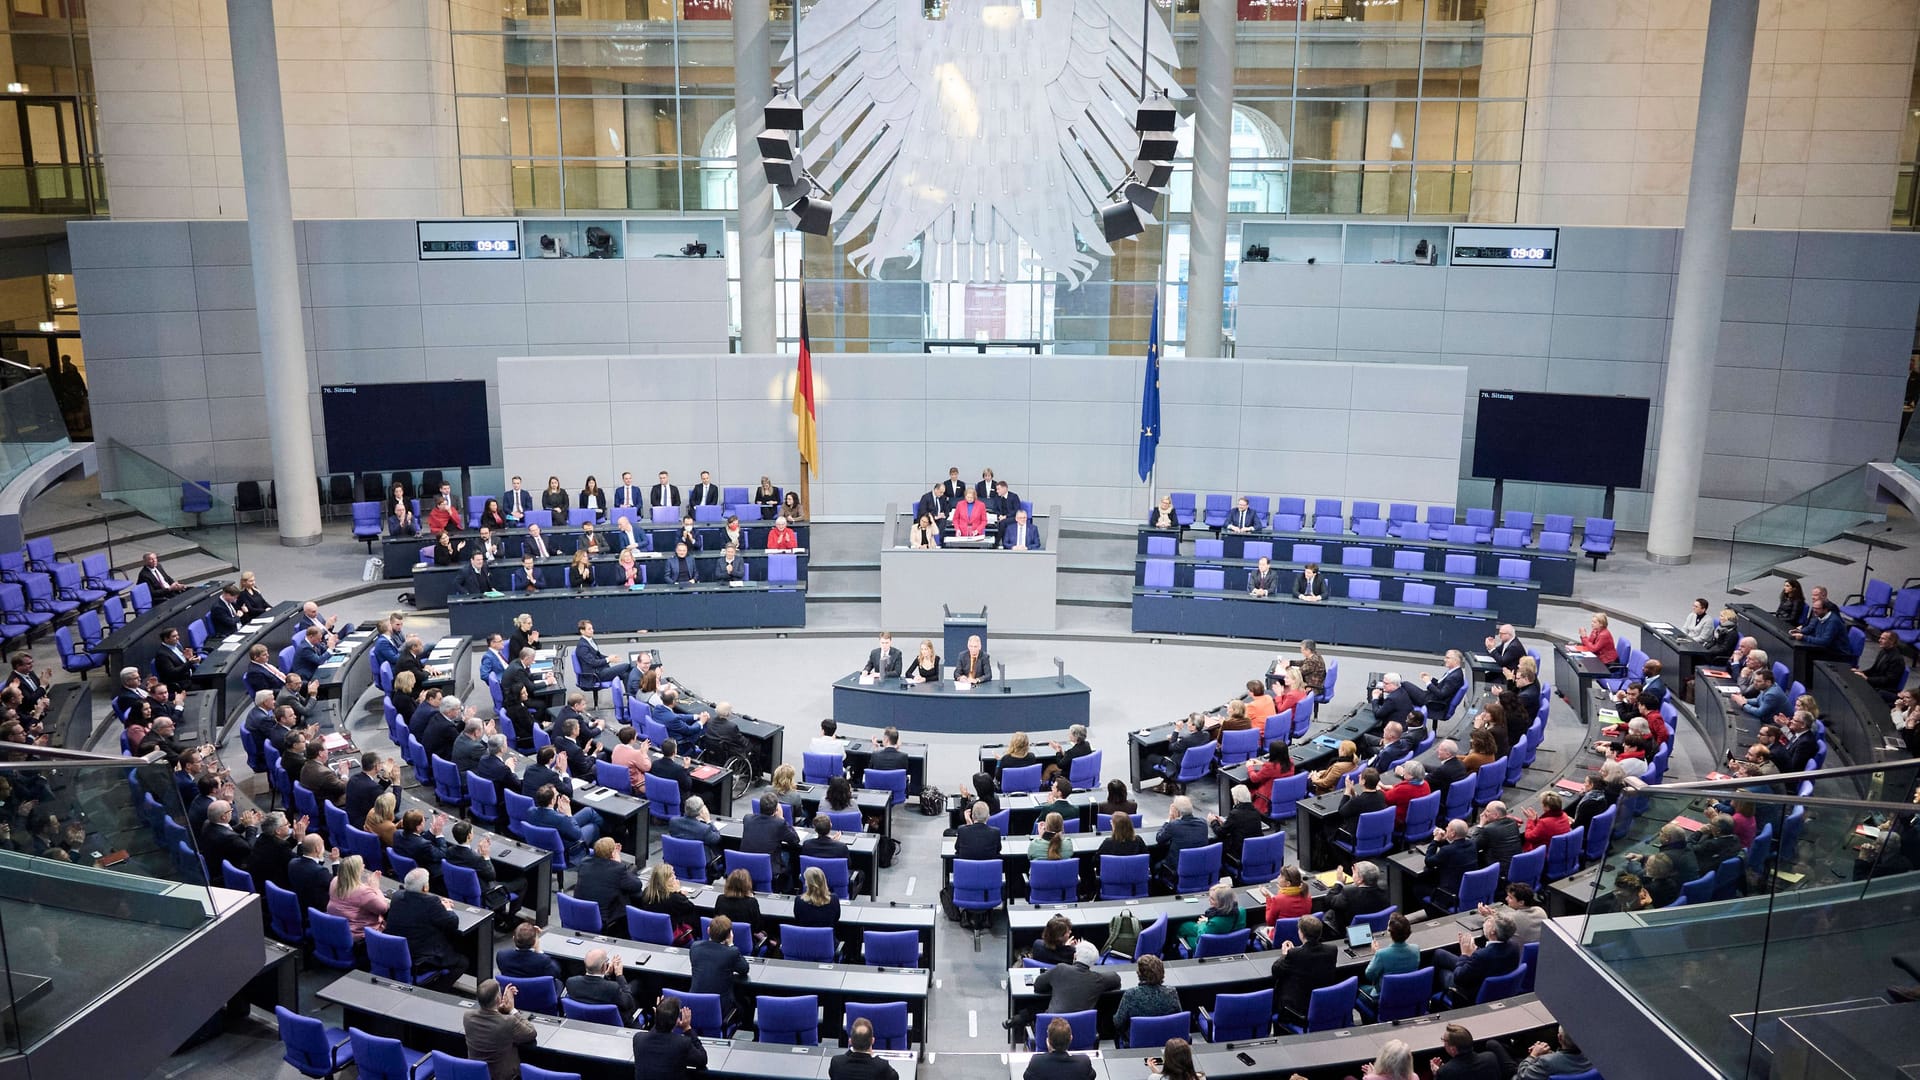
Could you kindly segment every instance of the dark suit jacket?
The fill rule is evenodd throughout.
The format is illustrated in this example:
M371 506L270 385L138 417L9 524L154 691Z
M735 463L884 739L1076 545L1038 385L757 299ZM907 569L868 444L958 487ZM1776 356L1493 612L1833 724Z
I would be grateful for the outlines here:
M1226 527L1242 529L1260 529L1259 513L1250 507L1245 510L1236 508L1229 513Z
M1354 915L1372 914L1389 906L1390 901L1385 891L1378 887L1364 885L1357 883L1337 885L1327 893L1325 912L1328 924L1334 929L1343 933Z
M244 836L229 825L209 823L203 830L200 840L200 851L210 871L219 872L221 860L230 861L237 867L244 868L249 865L254 841L251 830Z
M1389 722L1397 720L1405 724L1413 706L1412 698L1408 691L1407 684L1403 683L1395 690L1372 702L1376 730L1381 729Z
M137 577L138 582L147 584L150 591L156 595L171 589L180 587L181 583L169 575L165 574L163 566L149 567L143 566Z
M416 971L434 967L446 967L459 955L454 939L458 932L458 917L443 905L440 897L425 893L402 892L394 895L386 916L385 932L406 938Z
M303 908L311 908L325 912L329 898L329 892L334 876L332 868L324 864L302 856L294 858L288 865L287 874L292 889Z
M249 872L258 888L263 881L270 881L279 886L290 890L289 865L296 853L292 838L282 840L272 836L264 835L254 843L248 862L234 864Z
M880 648L871 649L869 657L863 671L877 672L884 678L898 678L902 670L902 654L898 648L889 648L883 660Z
M576 1001L591 1004L609 1004L617 1006L623 1018L630 1021L637 1007L631 989L623 978L617 978L610 975L595 975L583 973L567 979L565 985L566 996Z
M1453 987L1456 993L1467 1002L1472 1002L1478 994L1481 985L1487 978L1512 972L1521 961L1521 948L1511 942L1490 942L1477 948L1472 955L1463 959L1454 970Z
M1023 1080L1092 1080L1096 1073L1088 1057L1064 1051L1049 1051L1033 1056L1023 1074Z
M231 609L223 597L216 598L209 610L214 638L223 638L236 632L244 619L245 612Z
M1456 756L1434 766L1428 770L1427 779L1431 790L1444 792L1452 783L1466 778L1467 774L1462 758Z
M364 827L366 816L379 796L389 790L389 785L381 783L368 774L357 771L348 781L343 803L350 824L356 829Z
M600 908L603 926L608 933L625 934L625 907L629 904L637 905L644 890L644 884L631 866L620 860L591 857L582 861L577 868L578 878L574 892L575 898L596 903Z
M533 949L510 947L496 950L495 965L497 973L515 978L560 977L561 972L557 961L543 953Z
M1304 573L1297 573L1293 578L1292 590L1295 596L1316 596L1323 597L1327 595L1327 578L1325 574L1317 574L1310 582Z
M473 771L474 774L495 784L499 790L520 793L520 782L505 761L497 755L489 754L482 758Z
M1274 961L1271 969L1274 980L1276 1005L1282 1010L1304 1017L1308 1009L1312 991L1333 983L1338 955L1337 946L1324 941L1316 945L1296 947L1287 951Z
M161 682L177 694L183 691L188 685L191 679L193 668L184 658L170 651L163 646L155 655L153 660L154 672Z
M483 594L491 588L490 575L485 567L476 570L469 564L461 570L455 582L454 591L455 595L470 596Z
M872 1054L850 1050L834 1057L829 1063L828 1080L897 1080L897 1072L889 1062Z
M747 960L732 943L703 939L693 943L689 950L691 977L690 988L693 993L710 993L719 995L722 1017L735 1011L734 987L736 983L745 979L750 971Z
M963 651L955 660L956 675L972 673L968 676L978 682L992 681L993 675L990 655L983 649L975 660Z
M1430 682L1424 687L1408 687L1412 699L1427 709L1429 717L1437 723L1445 718L1444 711L1450 707L1454 696L1464 684L1464 667L1444 672L1441 677Z
M682 1080L698 1071L704 1071L708 1056L697 1035L678 1031L658 1032L643 1029L633 1036L634 1080Z
M1457 896L1461 879L1465 873L1479 868L1479 852L1470 836L1442 844L1438 842L1431 843L1424 859L1427 870L1438 875L1437 890L1450 896Z
M291 673L299 674L305 682L311 682L317 669L326 662L331 654L324 644L317 646L310 645L304 639L296 646L293 663L290 668Z
M1096 970L1076 962L1058 964L1042 972L1034 982L1035 993L1049 995L1048 1005L1045 1011L1049 1013L1066 1013L1097 1009L1103 995L1120 989L1121 981L1117 974L1103 969Z
M1001 835L993 826L982 823L971 823L960 827L956 834L955 857L959 859L980 860L999 859L1001 851Z
M673 584L694 583L699 582L699 572L696 560L690 555L684 559L676 555L669 555L665 561L664 582Z
M691 507L699 505L719 505L721 497L721 489L717 484L694 484L689 490L687 506Z
M1526 651L1519 639L1517 637L1503 644L1496 640L1496 647L1488 652L1502 669L1516 669L1520 659L1526 655Z
M677 485L664 485L654 484L649 491L649 504L655 507L670 506L678 508L682 505L681 490Z
M1353 791L1343 797L1339 807L1339 815L1345 830L1357 829L1357 820L1362 814L1385 809L1387 805L1384 795L1379 789L1369 790L1360 787L1357 782Z
M941 500L930 492L921 496L915 507L914 514L916 521L922 516L940 517L944 512L944 507Z
M1029 521L1024 528L1015 523L1008 523L1001 546L1008 549L1042 550L1043 546L1039 530L1033 522Z
M1262 575L1257 569L1249 572L1248 585L1248 591L1263 590L1270 596L1278 593L1280 586L1280 576L1277 570L1270 569Z
M741 852L771 854L775 872L780 872L785 863L786 853L798 850L800 844L796 832L785 821L783 816L776 811L773 815L751 814L742 821ZM996 842L995 854L997 858L998 850Z
M423 827L413 832L397 831L392 846L393 851L413 861L420 867L428 870L433 881L437 883L442 879L441 865L448 843L444 838L434 836Z
M1501 1080L1502 1072L1499 1060L1493 1052L1470 1050L1450 1059L1446 1059L1434 1075L1435 1080Z

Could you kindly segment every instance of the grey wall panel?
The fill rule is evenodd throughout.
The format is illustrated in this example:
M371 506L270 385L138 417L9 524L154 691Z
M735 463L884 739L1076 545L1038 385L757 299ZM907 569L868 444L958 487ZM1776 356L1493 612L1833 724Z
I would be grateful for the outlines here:
M409 252L408 261L392 263L323 264L308 267L308 285L311 305L317 307L361 307L417 305L421 302L418 267L422 265Z
M1852 371L1867 367L1890 373L1905 370L1887 363L1888 358L1907 356L1915 336L1910 328L1884 328L1787 325L1783 347L1784 367L1812 371Z
M254 298L251 266L239 265L196 266L193 270L193 286L198 310L242 309L253 310Z
M1564 315L1556 314L1553 319L1551 356L1660 363L1664 362L1667 319Z
M1920 282L1920 262L1913 259L1913 243L1896 233L1867 234L1809 232L1799 236L1792 269L1793 276L1805 278L1831 278L1864 282Z
M1255 306L1241 306L1237 313L1236 338L1245 345L1285 345L1298 348L1332 349L1338 347L1340 331L1338 309L1329 307Z
M1726 321L1722 323L1716 364L1738 368L1779 368L1783 357L1786 327L1783 323Z
M131 314L106 314L84 317L90 330L83 339L88 361L105 358L167 356L197 356L203 351L198 319L193 311Z
M1553 325L1553 316L1543 313L1521 313L1450 310L1445 313L1441 342L1443 352L1448 354L1505 352L1508 356L1545 356L1550 350Z
M1066 432L1074 432L1082 443L1091 444L1137 447L1138 439L1139 408L1137 404L1106 401L1083 402L1035 401L1029 413L1028 438L1036 443L1054 440Z
M1776 460L1787 460L1811 463L1816 462L1853 466L1872 457L1876 448L1897 436L1897 422L1874 423L1808 416L1776 423L1770 457Z
M625 340L628 335L627 306L624 302L530 302L525 305L527 337L529 341L560 345L578 345Z
M588 403L610 401L610 379L607 358L595 356L548 357L536 364L499 364L501 372L510 372L500 378L503 395L503 427L507 427L504 412L507 403L520 402L538 403L543 402Z
M475 260L450 260L417 263L419 299L423 304L519 304L524 298L524 276L518 263Z
M1443 309L1447 304L1447 276L1433 273L1431 267L1416 266L1356 264L1343 267L1340 304L1346 308L1378 307L1388 304L1401 309Z
M322 350L417 348L424 344L422 312L418 304L405 306L311 308L310 314L315 330L315 344Z
M1898 376L1866 374L1819 372L1782 372L1779 389L1781 403L1797 415L1824 418L1852 418L1864 415L1869 419L1892 420L1899 418L1906 380Z
M418 235L415 221L409 220L350 219L300 222L296 227L305 240L304 262L310 265L348 263L399 263L416 261L418 254Z
M208 353L204 358L205 379L209 398L217 399L232 397L259 397L264 395L264 376L259 355L255 353L227 354Z
M259 349L257 312L250 306L243 309L200 310L198 317L200 345L208 353L258 353ZM83 315L83 339L87 344L90 356L95 350L92 321Z
M1775 370L1722 368L1717 372L1712 384L1711 409L1716 413L1726 411L1767 419L1771 418L1778 400L1781 380L1780 373ZM1710 440L1709 445L1720 449L1720 442Z
M1351 414L1344 410L1295 408L1287 407L1282 403L1272 407L1250 407L1241 411L1240 444L1243 449L1304 451L1347 445Z
M195 399L165 400L145 400L122 402L95 402L93 408L95 423L105 422L119 440L128 445L142 448L174 442L189 443L206 443L212 440L212 426L208 401L203 397Z
M726 273L725 260L634 259L624 263L626 274L626 294L629 300L655 302L704 302L712 299L716 281L724 285Z
M1370 365L1353 368L1352 372L1350 407L1356 411L1384 409L1399 413L1432 413L1458 418L1463 400L1463 381L1457 369L1433 366L1408 366L1396 368Z
M1823 234L1759 229L1742 229L1734 231L1730 252L1730 274L1786 278L1794 276L1797 248L1803 236L1817 236Z
M1792 286L1791 278L1729 275L1723 298L1723 319L1730 321L1769 322L1782 323L1787 322ZM1750 267L1740 266L1741 272L1749 271Z
M1794 323L1913 330L1916 310L1920 306L1920 282L1874 282L1796 278L1791 298L1789 320Z
M204 364L199 356L99 358L89 356L88 373L92 386L90 397L94 403L113 402L133 403L187 399L204 399L209 395Z
M1137 405L1144 380L1143 359L1136 357L1112 357L1097 363L1053 363L1032 365L1029 377L1029 398L1035 401L1086 403L1091 402L1128 403L1132 417L1137 419ZM1129 418L1127 425L1130 429L1135 420Z
M399 381L420 381L426 378L425 351L419 348L368 348L370 349L320 350L316 357L316 370L323 385Z
M525 287L524 299L530 302L559 303L625 302L628 298L624 265L620 261L575 259L571 260L528 260L521 263Z
M153 268L192 266L192 250L187 223L175 221L77 221L69 224L69 251L74 267L99 268L130 267Z
M1671 276L1664 273L1595 272L1564 270L1556 274L1554 311L1563 314L1664 318L1669 315Z
M626 360L617 357L607 360L608 395L610 400L621 403L676 402L710 402L715 400L719 371L714 365L664 363L653 360ZM672 410L646 410L649 418L657 411ZM683 408L676 404L672 409Z
M245 222L241 220L229 221L195 221L187 223L190 249L190 264L198 267L221 266L250 266L250 241ZM296 225L296 243L301 241L301 229Z
M1678 243L1678 230L1592 227L1560 227L1556 264L1560 270L1671 272L1675 267Z
M495 352L517 351L529 342L525 306L516 304L470 303L421 306L422 340L440 347L493 347Z
M1446 308L1451 311L1482 311L1520 313L1548 313L1554 310L1556 274L1532 268L1461 267L1446 269Z
M1343 351L1348 349L1437 353L1441 347L1444 314L1438 310L1385 309L1381 308L1342 308L1339 321L1339 346Z
M110 314L160 312L191 312L196 310L195 280L192 274L155 274L148 268L101 268L74 280L76 297L80 310L91 313Z

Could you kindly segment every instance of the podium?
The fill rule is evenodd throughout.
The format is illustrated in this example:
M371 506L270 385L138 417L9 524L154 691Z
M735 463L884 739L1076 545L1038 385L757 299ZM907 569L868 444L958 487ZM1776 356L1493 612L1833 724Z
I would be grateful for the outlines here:
M977 615L967 614L956 614L947 606L943 604L943 646L942 657L944 665L951 667L958 657L965 655L969 637L977 635L982 639L982 653L990 653L987 629L987 610L984 606Z

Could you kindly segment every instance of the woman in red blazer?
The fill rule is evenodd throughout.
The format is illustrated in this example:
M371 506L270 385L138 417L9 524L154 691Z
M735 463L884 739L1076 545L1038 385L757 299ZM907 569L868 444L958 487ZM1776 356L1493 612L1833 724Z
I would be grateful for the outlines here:
M1603 613L1597 612L1592 615L1590 629L1581 635L1577 643L1580 649L1593 653L1601 662L1612 665L1618 662L1618 658L1615 643L1608 627L1608 616Z

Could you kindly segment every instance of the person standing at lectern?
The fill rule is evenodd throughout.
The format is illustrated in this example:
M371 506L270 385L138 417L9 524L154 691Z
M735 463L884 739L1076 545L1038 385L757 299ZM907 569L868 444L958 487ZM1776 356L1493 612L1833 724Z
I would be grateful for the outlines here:
M982 642L978 635L969 636L967 644L967 652L956 660L954 680L961 684L978 684L992 681L992 676L990 656L982 650Z
M879 637L877 647L871 650L863 672L877 675L882 678L897 678L901 675L903 661L901 651L892 646L892 635L883 631Z
M952 513L955 536L964 538L984 536L986 527L986 504L975 496L973 490L969 488L966 492L964 498L954 506Z
M940 681L942 668L941 659L935 651L931 640L923 639L915 659L905 670L907 680L915 683Z

